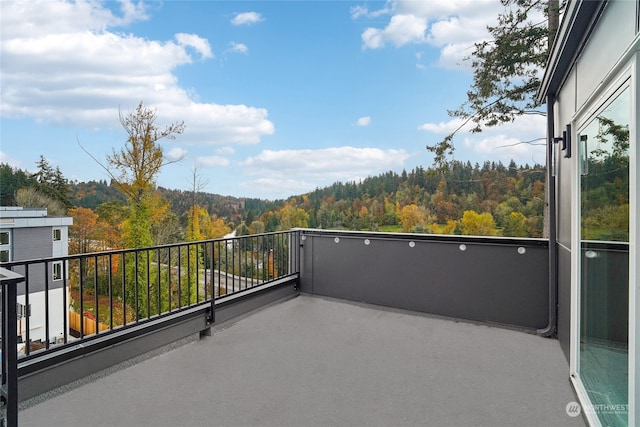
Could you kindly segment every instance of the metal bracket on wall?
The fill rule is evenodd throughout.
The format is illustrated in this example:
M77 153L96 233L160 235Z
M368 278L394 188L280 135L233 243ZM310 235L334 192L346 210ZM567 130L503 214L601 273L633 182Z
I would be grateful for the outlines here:
M564 158L570 158L572 153L571 146L571 124L566 124L566 130L563 132L561 137L554 137L553 140L554 143L562 142L561 149L563 151L565 151Z

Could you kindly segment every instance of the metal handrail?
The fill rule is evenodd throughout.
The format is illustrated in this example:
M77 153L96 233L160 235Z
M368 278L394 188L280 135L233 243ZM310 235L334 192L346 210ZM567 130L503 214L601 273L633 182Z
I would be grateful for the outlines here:
M299 231L285 231L132 249L125 249L2 263L0 269L2 284L2 398L7 412L6 421L12 426L14 404L17 418L17 387L18 361L38 360L68 349L84 342L118 335L130 328L153 327L160 320L171 321L181 313L190 314L195 307L208 308L207 323L214 320L215 301L220 298L242 293L299 274L300 264L298 247L300 235Z
M23 282L25 278L21 275L0 267L0 287L2 295L2 354L1 352L2 360L1 366L2 384L0 390L0 399L3 404L2 424L6 426L17 426L18 412L18 387L17 354L16 350L17 342L17 336L15 332L17 325L17 306L16 302L17 294L17 284Z

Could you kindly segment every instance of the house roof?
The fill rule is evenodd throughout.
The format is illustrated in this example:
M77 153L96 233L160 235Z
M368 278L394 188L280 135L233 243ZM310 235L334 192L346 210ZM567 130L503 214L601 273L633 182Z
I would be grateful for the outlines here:
M47 216L47 208L27 208L11 206L0 206L0 228L21 228L44 227L63 227L73 225L73 218L64 216L60 217L56 216Z

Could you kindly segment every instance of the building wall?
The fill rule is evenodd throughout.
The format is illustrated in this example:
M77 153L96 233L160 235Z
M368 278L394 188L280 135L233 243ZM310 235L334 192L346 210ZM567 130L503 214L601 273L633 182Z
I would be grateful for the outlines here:
M53 256L52 245L52 227L35 227L33 228L17 228L13 229L13 248L12 261L45 258Z
M636 1L614 1L608 3L594 31L590 36L587 44L577 61L576 98L577 107L580 108L588 102L605 77L622 56L635 37L636 31Z
M555 137L561 136L567 124L571 124L573 135L576 135L576 120L599 107L600 103L594 101L598 99L609 83L608 78L610 74L622 71L614 68L621 60L635 37L637 29L637 1L614 1L608 3L599 19L598 24L590 35L588 41L567 74L563 85L556 97L554 108ZM578 186L575 169L577 164L578 141L573 140L572 145L572 158L565 158L559 143L554 146L557 204L558 279L558 337L568 361L570 342L571 284L572 222L574 221L572 209L572 198L578 190Z
M64 305L64 288L51 289L48 294L49 316L49 335L52 341L64 336L64 324L68 325L68 311L63 309ZM29 304L31 307L31 314L29 318L29 337L31 341L44 341L46 337L46 328L45 311L43 308L45 305L45 292L37 292L29 294ZM26 317L19 319L19 333L23 338L23 343L26 338ZM18 295L18 303L26 305L26 299L24 295Z
M67 292L64 277L64 265L61 260L45 263L35 263L28 266L20 265L13 266L12 270L29 278L29 289L22 283L17 286L19 304L29 311L29 316L19 318L19 333L24 341L28 340L26 332L28 327L30 341L41 341L46 339L48 329L49 338L54 341L64 333L65 325L68 325L68 313L63 303ZM68 256L68 228L72 223L72 217L48 217L45 209L26 209L19 207L0 207L0 223L2 231L8 231L10 235L10 262L16 262ZM45 289L49 290L47 294L49 310L45 310ZM59 230L59 239L54 239L54 230ZM44 317L48 312L48 318Z

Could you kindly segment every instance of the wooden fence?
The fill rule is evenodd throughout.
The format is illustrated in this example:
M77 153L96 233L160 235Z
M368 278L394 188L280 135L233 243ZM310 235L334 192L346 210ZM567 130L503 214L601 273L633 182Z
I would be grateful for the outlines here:
M87 335L96 334L96 323L95 318L88 317L87 315L82 316L83 328L83 332L85 336ZM80 313L69 311L69 329L80 332L81 328L80 326L81 318ZM102 323L98 323L99 331L109 330L109 326Z

